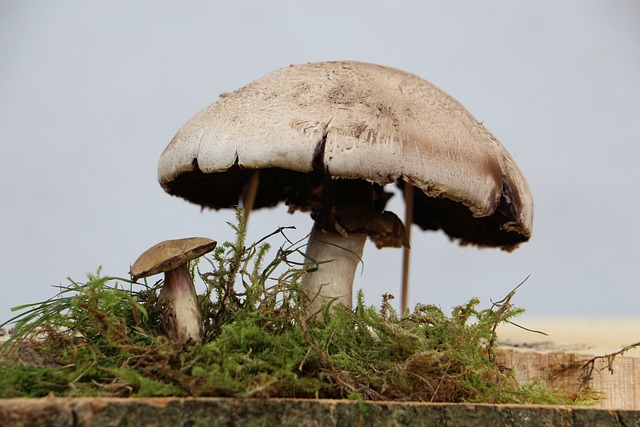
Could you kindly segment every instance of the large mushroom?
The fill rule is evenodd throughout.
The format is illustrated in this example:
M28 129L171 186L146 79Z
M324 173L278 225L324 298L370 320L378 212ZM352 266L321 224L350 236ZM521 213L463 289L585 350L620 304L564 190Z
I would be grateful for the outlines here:
M532 199L525 179L503 146L457 101L433 85L414 75L391 68L359 62L325 62L286 67L257 80L238 90L222 95L219 100L199 113L182 127L161 155L158 172L159 182L166 191L208 208L218 209L236 206L249 187L257 187L253 208L271 207L283 201L291 210L309 211L314 221L307 248L308 256L319 263L318 270L304 277L303 284L313 301L309 308L311 314L320 310L324 299L330 298L350 307L352 303L352 282L367 236L379 247L409 246L403 222L384 208L390 195L382 187L397 182L416 202L407 216L423 229L441 230L464 244L497 247L510 251L530 238L533 213Z
M213 250L216 245L216 241L201 237L187 238L163 241L153 246L140 255L130 268L130 273L134 281L160 273L164 273L164 282L160 292L158 300L161 307L161 319L168 337L172 340L184 344L201 342L203 325L201 310L194 284L188 269L189 262Z

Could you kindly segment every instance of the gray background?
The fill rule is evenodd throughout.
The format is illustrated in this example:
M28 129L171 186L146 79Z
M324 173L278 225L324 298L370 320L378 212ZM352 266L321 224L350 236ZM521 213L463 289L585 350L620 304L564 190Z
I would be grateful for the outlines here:
M535 198L534 238L512 254L453 245L442 233L424 233L414 227L411 302L435 303L447 310L478 295L485 304L500 298L530 274L514 301L536 315L638 315L640 259L638 247L640 103L640 3L633 1L435 1L391 2L353 1L291 2L117 1L4 1L0 3L0 147L0 321L10 318L9 307L50 297L67 276L80 280L101 265L105 274L125 276L132 261L149 246L161 240L200 234L222 241L232 238L229 212L200 211L199 207L165 194L155 180L159 155L184 121L225 93L286 65L315 61L348 59L376 63L406 70L429 80L462 102L507 147L527 178ZM399 295L400 250L377 251L370 243L365 252L365 271L357 277L356 288L364 288L368 304L378 304L384 291ZM304 238L312 223L305 214L288 215L284 208L257 212L251 221L250 242L283 225L298 226L291 238ZM401 197L395 196L391 208L402 215Z

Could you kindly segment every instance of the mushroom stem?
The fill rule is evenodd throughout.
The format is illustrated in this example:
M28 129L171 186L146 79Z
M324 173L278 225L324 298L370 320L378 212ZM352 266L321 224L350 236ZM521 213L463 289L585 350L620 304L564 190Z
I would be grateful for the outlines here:
M202 342L202 316L200 306L192 279L186 264L183 264L173 269L165 272L165 282L159 296L159 302L162 308L162 318L168 337L172 340L185 344L190 341L195 342Z
M408 306L409 281L410 263L410 245L403 247L402 279L401 302L401 312L403 315ZM414 197L414 186L405 181L404 186L405 212L405 227L407 240L410 244L410 237L411 226L413 223Z
M309 238L306 254L309 258L306 263L311 264L317 263L317 270L305 275L302 281L302 285L310 300L307 311L310 317L318 313L318 319L322 319L323 302L326 300L352 308L352 286L356 270L361 259L367 235L359 233L350 233L348 236L332 232L324 232L315 225Z
M254 206L258 188L260 179L260 171L256 169L251 174L251 176L245 190L243 197L243 204L244 224L246 228L249 218Z

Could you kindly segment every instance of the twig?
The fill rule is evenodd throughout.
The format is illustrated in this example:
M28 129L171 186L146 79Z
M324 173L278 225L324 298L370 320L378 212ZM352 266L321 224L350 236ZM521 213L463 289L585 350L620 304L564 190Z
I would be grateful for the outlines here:
M628 351L634 348L640 347L640 341L627 346L618 351L600 356L596 356L590 359L577 361L572 364L569 368L578 366L579 365L584 371L581 377L581 388L586 387L588 383L592 378L593 371L595 370L595 363L599 360L606 360L606 369L613 375L613 364L616 357L621 356Z

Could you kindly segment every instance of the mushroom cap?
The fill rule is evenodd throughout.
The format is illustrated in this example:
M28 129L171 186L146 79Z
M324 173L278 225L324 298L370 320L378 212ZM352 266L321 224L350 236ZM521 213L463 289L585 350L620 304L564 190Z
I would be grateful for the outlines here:
M510 250L530 238L533 219L533 203L529 188L522 174L504 147L457 101L430 83L412 74L386 67L358 62L325 62L285 67L228 94L223 94L219 100L199 113L182 127L161 155L158 171L159 182L167 192L203 206L216 209L236 206L254 168L262 171L254 208L274 206L283 200L292 209L309 210L325 175L338 179L360 179L381 184L408 182L417 188L413 221L424 229L442 229L453 238L483 246L497 246Z
M192 237L179 239L163 241L153 246L140 255L130 268L130 274L135 280L171 270L189 262L213 250L218 242L211 239L200 237Z

